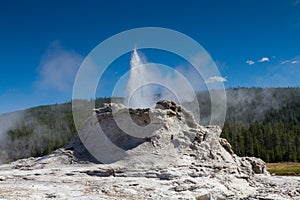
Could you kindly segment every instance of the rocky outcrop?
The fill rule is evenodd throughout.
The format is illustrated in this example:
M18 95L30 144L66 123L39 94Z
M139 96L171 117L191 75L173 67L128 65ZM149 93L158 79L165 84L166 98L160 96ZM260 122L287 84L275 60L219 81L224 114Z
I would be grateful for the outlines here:
M129 109L120 104L105 104L101 109L95 109L95 114L84 123L80 137L74 137L69 144L49 155L39 158L31 158L17 161L0 167L0 198L9 199L43 199L47 198L68 199L165 199L295 199L300 196L300 179L296 177L279 178L270 176L266 170L265 164L261 159L250 157L239 157L233 152L230 144L225 139L220 138L221 130L218 126L202 126L197 123L190 112L170 101L159 101L154 109ZM98 155L91 155L83 144L81 139L93 138L93 134L101 125L104 135L117 147L124 150L124 155L111 160L97 160ZM103 152L110 152L104 148ZM138 126L134 126L132 122Z

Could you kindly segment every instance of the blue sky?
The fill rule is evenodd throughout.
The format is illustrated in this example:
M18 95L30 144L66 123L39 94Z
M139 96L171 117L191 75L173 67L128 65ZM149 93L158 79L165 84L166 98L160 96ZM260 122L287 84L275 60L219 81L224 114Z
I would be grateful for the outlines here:
M112 35L132 28L152 26L173 29L188 35L201 44L210 54L216 63L223 77L226 77L225 87L248 86L273 87L300 86L300 0L246 0L242 1L224 0L199 0L179 1L173 0L157 1L92 1L88 0L82 1L27 1L1 0L0 5L0 113L8 112L44 104L65 102L71 99L73 79L81 62L95 46ZM129 60L124 58L124 63Z

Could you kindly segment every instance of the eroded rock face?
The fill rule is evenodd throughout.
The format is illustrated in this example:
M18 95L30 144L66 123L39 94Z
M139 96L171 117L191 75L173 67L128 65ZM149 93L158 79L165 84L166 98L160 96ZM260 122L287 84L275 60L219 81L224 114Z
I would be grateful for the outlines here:
M235 173L254 174L252 173L261 174L267 173L265 165L262 160L254 158L240 158L234 154L229 143L225 139L220 138L221 130L218 126L210 126L204 127L198 124L191 113L180 106L171 101L159 101L154 109L129 109L119 104L106 104L101 108L95 110L96 117L89 118L84 126L84 134L88 135L95 131L98 125L100 125L107 138L115 145L127 151L126 156L119 160L121 163L124 158L127 163L139 163L139 165L148 165L147 161L151 159L151 163L157 166L170 166L188 162L189 165L194 165L206 163L206 166L214 168L216 166L225 171L230 167L235 166ZM75 154L81 161L84 156L88 160L89 155L78 137L69 142L71 143L64 148L74 150ZM132 128L133 124L139 126ZM140 136L141 131L144 135ZM136 134L132 134L135 130ZM117 162L117 159L112 162Z
M173 198L194 199L293 199L300 196L300 180L294 177L282 178L271 177L266 170L265 164L261 159L250 157L239 157L232 151L231 146L225 139L220 138L221 130L218 126L202 126L197 123L190 112L170 101L159 101L154 109L129 109L120 104L106 104L101 108L95 110L95 115L91 116L83 125L81 139L91 136L101 126L105 135L115 145L123 149L125 153L123 157L119 157L108 164L103 164L89 153L78 136L73 138L69 144L47 156L21 160L0 167L0 198L11 199L43 199L47 198L68 199L110 199L114 198L121 199L167 199Z

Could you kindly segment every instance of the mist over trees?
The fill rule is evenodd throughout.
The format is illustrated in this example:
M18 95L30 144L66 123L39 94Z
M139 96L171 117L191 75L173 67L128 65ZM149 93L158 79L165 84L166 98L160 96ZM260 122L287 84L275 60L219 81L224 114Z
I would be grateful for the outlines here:
M285 162L289 161L296 162L300 161L300 88L249 88L238 88L236 89L228 89L227 94L229 99L228 101L227 116L221 137L226 138L230 143L237 154L241 156L253 156L262 158L265 162Z
M296 162L300 162L300 88L232 88L226 90L227 96L227 111L225 123L221 137L226 138L232 146L234 151L240 156L252 156L259 157L268 162L292 161ZM22 158L33 156L40 156L45 155L60 147L64 146L77 132L73 121L71 101L67 103L43 106L36 107L22 111L0 115L0 163L8 162ZM204 125L209 123L210 103L209 92L200 92L198 95L198 101L200 105L200 123ZM75 111L84 116L88 116L93 112L88 109L91 101L81 101L82 106ZM95 103L97 108L104 102L110 102L110 98L98 98Z
M0 163L5 163L23 158L32 157L30 156L36 157L45 155L67 144L72 137L77 134L77 131L73 120L72 105L70 101L69 103L51 105L41 106L28 109L24 111L19 111L2 115L0 115L1 128L5 127L5 124L10 123L0 135ZM81 100L82 107L75 111L81 114L82 116L87 117L92 114L92 110L87 109L91 103L90 101L85 101ZM109 99L104 98L100 99L97 99L95 103L98 108L102 103L111 101Z

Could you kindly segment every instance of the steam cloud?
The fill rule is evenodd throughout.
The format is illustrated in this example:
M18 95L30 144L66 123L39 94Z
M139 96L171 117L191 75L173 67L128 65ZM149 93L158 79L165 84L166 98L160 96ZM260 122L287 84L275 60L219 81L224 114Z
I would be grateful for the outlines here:
M39 89L43 90L47 90L52 89L58 91L58 92L69 93L71 92L76 73L83 59L83 57L77 53L73 51L68 51L63 49L57 40L50 45L50 47L42 59L38 70L39 72L39 79L35 82L35 86Z
M195 100L196 96L195 92L193 88L190 84L188 80L180 73L176 70L170 68L166 66L148 63L145 57L139 53L135 48L130 61L131 68L130 75L125 93L125 97L124 104L129 107L138 108L153 107L158 100L172 100L178 103L187 102L191 102Z
M3 162L1 161L5 159L3 154L1 151L1 147L5 145L6 145L6 139L7 135L6 134L8 130L17 126L19 122L23 119L24 115L24 113L23 111L19 111L13 113L0 115L0 164Z

